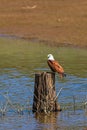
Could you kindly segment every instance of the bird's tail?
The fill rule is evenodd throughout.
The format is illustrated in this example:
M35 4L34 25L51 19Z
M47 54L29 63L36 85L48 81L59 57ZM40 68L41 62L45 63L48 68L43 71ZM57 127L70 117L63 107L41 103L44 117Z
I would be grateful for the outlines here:
M62 77L66 77L66 74L64 73L62 73Z
M61 73L60 76L60 78L66 77L66 74L65 73Z

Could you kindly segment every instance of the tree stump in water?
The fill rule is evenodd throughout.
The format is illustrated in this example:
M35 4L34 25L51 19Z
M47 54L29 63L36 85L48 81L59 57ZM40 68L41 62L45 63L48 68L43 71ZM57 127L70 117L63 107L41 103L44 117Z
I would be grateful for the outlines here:
M60 111L61 109L60 110L60 105L58 103L56 98L55 83L55 73L51 72L41 72L43 73L39 73L35 74L35 80L34 91L33 106L33 110L31 111L36 112L46 112L44 113L55 111Z

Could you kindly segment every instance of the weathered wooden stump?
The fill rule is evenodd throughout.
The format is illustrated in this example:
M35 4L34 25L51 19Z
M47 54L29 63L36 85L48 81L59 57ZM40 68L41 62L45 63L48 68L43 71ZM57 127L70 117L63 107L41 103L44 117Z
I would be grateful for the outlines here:
M44 113L55 111L60 111L61 109L60 110L60 105L58 103L56 99L55 83L55 73L51 72L42 72L44 73L39 73L35 74L35 80L34 91L33 106L33 112L46 112Z

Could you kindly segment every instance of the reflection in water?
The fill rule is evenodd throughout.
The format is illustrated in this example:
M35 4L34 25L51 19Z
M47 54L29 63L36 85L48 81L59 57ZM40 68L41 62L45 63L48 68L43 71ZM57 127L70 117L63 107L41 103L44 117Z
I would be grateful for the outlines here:
M40 128L42 130L46 130L44 129L49 130L56 130L58 127L57 118L59 115L59 113L55 112L56 113L52 113L45 115L47 114L43 114L39 113L41 114L36 113L35 116L35 117L38 121L38 125L35 130L38 130ZM40 125L39 126L39 124L40 124Z

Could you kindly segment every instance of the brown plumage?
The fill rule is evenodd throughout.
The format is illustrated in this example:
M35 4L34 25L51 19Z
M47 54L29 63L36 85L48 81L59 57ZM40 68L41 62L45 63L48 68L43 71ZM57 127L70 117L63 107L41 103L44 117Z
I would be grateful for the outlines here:
M64 73L64 69L63 68L54 58L52 54L49 54L48 57L48 62L47 60L48 65L53 72L55 72L59 73L61 78L67 75Z

